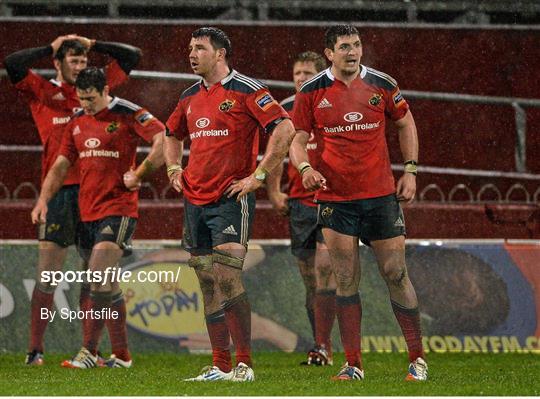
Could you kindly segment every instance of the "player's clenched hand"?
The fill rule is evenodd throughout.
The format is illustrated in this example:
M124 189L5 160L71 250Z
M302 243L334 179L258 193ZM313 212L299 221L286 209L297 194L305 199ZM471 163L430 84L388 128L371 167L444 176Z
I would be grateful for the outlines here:
M124 173L123 178L124 185L125 185L128 190L132 191L136 191L140 189L141 185L141 181L139 177L138 177L133 169L128 170L130 171Z
M237 200L238 202L241 198L249 193L254 191L262 186L263 182L255 178L253 174L241 180L237 180L233 181L231 185L226 189L225 194L230 198L237 194Z
M268 196L270 201L275 209L279 215L284 216L288 215L289 211L288 204L287 202L288 198L287 194L282 192L279 192L275 193L269 193Z
M75 35L74 39L78 40L84 46L89 50L95 43L95 40L89 39L89 38L77 35Z
M182 180L182 170L179 170L174 172L170 175L169 180L171 185L176 191L180 193L183 191Z
M310 168L302 174L302 182L304 187L309 191L314 191L320 189L327 190L326 179L321 173L314 169Z
M31 217L33 225L34 224L44 224L46 221L46 217L48 210L47 204L45 202L38 199L37 203L36 204L31 213Z
M409 203L413 201L416 191L416 176L411 173L404 173L402 177L398 181L396 188L396 193L398 201L404 201Z

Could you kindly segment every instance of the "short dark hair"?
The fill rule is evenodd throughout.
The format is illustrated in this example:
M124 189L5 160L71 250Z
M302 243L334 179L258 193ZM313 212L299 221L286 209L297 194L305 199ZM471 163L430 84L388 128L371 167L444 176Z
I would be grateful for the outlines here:
M105 74L103 70L99 68L95 67L89 67L82 70L78 75L75 84L76 88L82 90L88 90L94 87L101 94L107 83Z
M325 47L334 50L334 47L337 41L338 37L343 36L359 35L359 31L355 27L351 25L334 25L329 28L325 33Z
M294 61L294 65L298 62L312 62L314 65L317 72L320 72L328 66L324 57L318 53L311 51L306 51L298 54Z
M196 30L192 33L192 38L208 37L212 45L215 50L222 48L226 50L225 57L228 60L232 54L232 45L230 40L226 33L220 29L213 27L203 27Z
M70 51L74 55L78 56L83 55L87 55L88 50L79 40L73 39L64 40L58 49L54 57L56 60L62 61Z

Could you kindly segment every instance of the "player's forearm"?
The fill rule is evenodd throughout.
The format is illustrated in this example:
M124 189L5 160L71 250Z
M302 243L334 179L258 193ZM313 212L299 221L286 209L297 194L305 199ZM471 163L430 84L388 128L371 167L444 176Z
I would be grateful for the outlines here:
M281 192L281 179L283 171L283 163L281 163L271 171L268 175L266 179L266 189L269 196L277 194Z
M165 162L167 168L175 166L181 166L182 162L183 148L183 141L181 141L172 136L165 135L163 141L163 150Z
M43 47L24 49L8 55L4 60L4 65L12 83L15 84L19 82L25 78L31 65L36 61L42 58L53 55L53 48L49 45Z
M62 187L70 165L70 162L64 157L60 155L57 159L52 167L47 174L42 186L42 188L39 197L39 201L43 201L44 203L48 203L52 198L60 189Z
M161 132L153 136L152 145L149 154L137 168L135 171L135 173L140 180L148 176L157 169L162 166L164 162L163 147L163 140L164 132Z
M299 165L303 163L309 163L309 160L307 152L307 145L309 138L309 134L302 130L298 130L296 135L291 145L289 152L289 157L290 161L294 167L298 168Z
M137 47L122 43L98 41L96 41L92 48L96 51L106 54L116 59L123 71L127 74L129 74L133 68L137 65L142 55L142 51Z
M292 141L295 135L295 131L291 121L287 119L281 122L276 126L268 143L266 152L262 160L259 165L259 167L264 169L269 172L271 172L282 163L289 150Z
M412 115L409 111L407 115L396 123L398 130L400 148L404 161L418 161L418 154L419 150L417 132L416 126Z

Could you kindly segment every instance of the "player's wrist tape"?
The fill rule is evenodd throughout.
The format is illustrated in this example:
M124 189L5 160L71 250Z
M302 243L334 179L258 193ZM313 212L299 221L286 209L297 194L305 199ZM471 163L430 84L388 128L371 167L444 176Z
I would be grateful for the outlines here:
M411 160L407 160L409 161L404 162L404 170L406 173L410 173L416 176L417 174L417 161Z
M265 180L269 173L268 170L261 166L258 166L254 172L253 174L257 180Z
M140 164L135 173L138 178L141 179L152 173L155 169L154 165L147 159L144 159L142 163Z
M301 162L298 166L297 168L301 176L304 173L308 170L312 168L312 166L308 163L310 162Z
M173 174L177 172L181 172L183 170L181 166L182 165L174 164L167 167L167 174L169 178L170 179Z

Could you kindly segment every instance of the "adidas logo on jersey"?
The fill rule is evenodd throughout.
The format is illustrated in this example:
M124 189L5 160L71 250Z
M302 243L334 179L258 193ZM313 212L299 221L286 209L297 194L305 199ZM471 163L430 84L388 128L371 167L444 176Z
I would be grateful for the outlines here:
M230 225L222 231L223 234L234 235L238 235L233 225Z
M324 108L328 108L332 107L332 104L325 98L324 97L318 105L317 108L321 109Z
M61 93L63 92L59 92L53 96L52 97L53 100L61 101L66 100L65 96Z
M399 216L396 220L394 224L394 226L399 227L404 227L404 222L401 216Z

